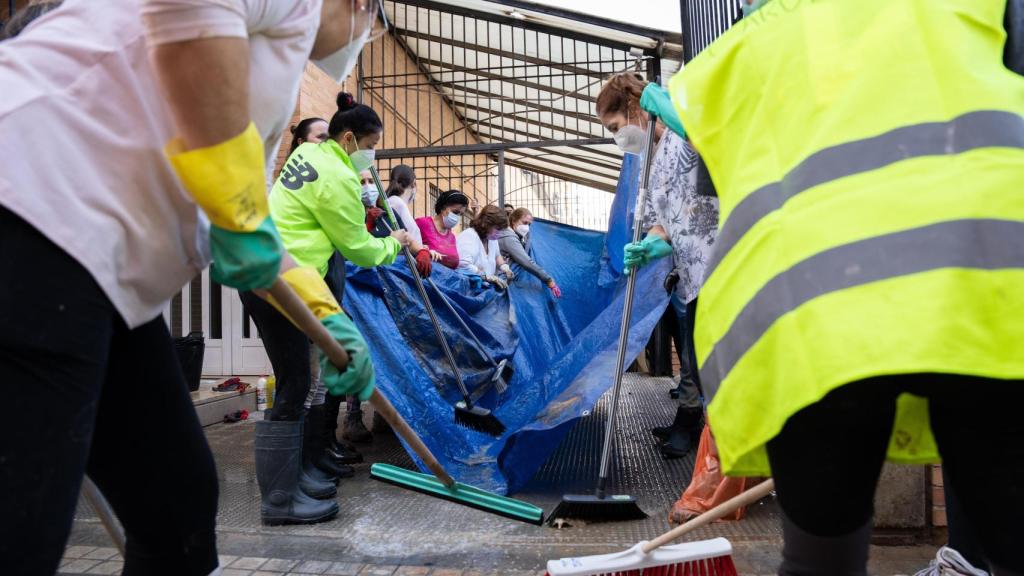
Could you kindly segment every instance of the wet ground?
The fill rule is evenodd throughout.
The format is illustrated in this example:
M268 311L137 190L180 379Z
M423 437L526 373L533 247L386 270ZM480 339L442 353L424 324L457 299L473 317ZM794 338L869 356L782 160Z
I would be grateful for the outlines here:
M221 499L218 520L218 543L226 576L262 576L290 574L542 574L547 559L617 551L666 531L667 512L691 478L693 457L670 461L663 460L648 429L670 422L676 404L668 398L670 380L629 374L625 382L611 491L634 495L649 516L646 520L583 525L559 529L528 525L368 479L369 462L386 462L411 468L411 462L394 436L379 433L373 444L363 449L368 464L357 465L356 478L341 481L338 498L342 513L333 521L312 526L264 527L259 522L259 499L253 456L253 422L207 427L207 434L216 458L221 482ZM606 399L602 400L590 416L583 418L525 489L514 495L552 512L564 493L591 492L597 471ZM732 542L738 567L742 574L769 574L775 572L781 540L776 504L770 500L750 508L744 521L717 523L697 531L693 540L724 536ZM119 560L91 509L81 504L61 574L118 573ZM931 546L873 549L873 574L911 574L935 554Z

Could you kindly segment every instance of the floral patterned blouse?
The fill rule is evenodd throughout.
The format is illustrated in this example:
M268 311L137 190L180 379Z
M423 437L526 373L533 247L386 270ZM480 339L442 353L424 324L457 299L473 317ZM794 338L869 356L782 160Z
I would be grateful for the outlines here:
M719 212L718 197L697 195L698 155L689 143L669 130L665 130L655 154L650 177L650 189L644 207L643 224L645 230L659 224L670 234L675 270L680 275L675 294L684 302L689 302L696 298L704 279L705 267L709 261L718 226Z

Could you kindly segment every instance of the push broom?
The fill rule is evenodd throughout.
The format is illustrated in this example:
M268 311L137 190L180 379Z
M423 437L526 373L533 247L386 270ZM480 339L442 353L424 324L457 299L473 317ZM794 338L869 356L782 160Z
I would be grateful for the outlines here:
M609 412L605 428L597 486L594 494L579 495L565 494L558 505L548 517L549 525L560 519L577 519L593 522L645 519L648 515L640 508L634 496L623 494L609 495L606 488L616 425L616 418L625 364L626 348L633 305L637 273L628 274L624 300L624 307L619 335L615 373ZM653 153L656 116L651 113L647 127L645 155L634 214L633 231L633 243L639 242L642 231L642 212L647 194Z
M502 435L506 429L505 425L489 410L474 403L463 380L445 336L436 316L431 302L423 285L423 281L415 265L415 261L408 247L403 247L403 252L405 256L416 287L424 304L438 340L441 346L463 400L454 406L454 420L459 425L497 437ZM370 168L379 193L382 198L384 193L375 167ZM391 222L397 223L389 204L384 200L384 205ZM389 230L393 230L392 226L384 221Z
M649 542L641 542L627 550L610 554L552 560L547 563L547 575L555 576L738 576L732 558L732 547L728 540L723 538L672 545L667 544L740 508L754 503L769 494L774 488L774 481L770 479L740 494Z

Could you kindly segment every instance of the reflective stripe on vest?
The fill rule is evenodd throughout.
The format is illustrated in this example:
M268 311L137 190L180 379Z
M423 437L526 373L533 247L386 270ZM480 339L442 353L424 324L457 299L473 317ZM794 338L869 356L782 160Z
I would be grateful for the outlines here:
M836 291L882 280L943 268L966 268L984 270L1011 268L1024 268L1024 242L1006 242L1012 238L1024 238L1024 222L1008 220L978 219L966 219L939 223L857 241L817 253L776 276L758 291L742 310L727 332L716 344L701 370L701 380L707 394L711 397L734 366L743 356L779 318L815 298Z
M749 230L770 213L783 207L786 202L803 192L830 181L882 168L900 161L927 156L954 155L981 148L997 147L1024 148L1024 117L1010 112L986 110L968 113L947 122L925 123L897 128L878 136L841 144L814 153L794 168L780 181L765 185L747 196L734 208L718 234L705 277L710 277L721 261Z

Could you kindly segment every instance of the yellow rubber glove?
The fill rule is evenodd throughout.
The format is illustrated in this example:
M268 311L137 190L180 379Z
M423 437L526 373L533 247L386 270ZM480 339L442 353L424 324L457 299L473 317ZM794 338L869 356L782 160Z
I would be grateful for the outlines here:
M347 369L341 373L321 350L320 355L321 377L329 393L335 396L348 395L356 395L362 400L368 400L375 387L375 374L366 342L352 321L344 312L315 268L311 267L297 267L289 270L281 275L282 280L289 284L300 298L349 354L350 360ZM280 311L284 312L272 297L268 297L268 301Z
M265 165L263 144L255 125L251 124L238 136L212 146L186 151L180 139L169 141L165 151L182 184L211 220L210 242L214 264L210 274L216 282L241 290L263 289L271 286L278 275L283 249L278 233L269 215L265 183Z

